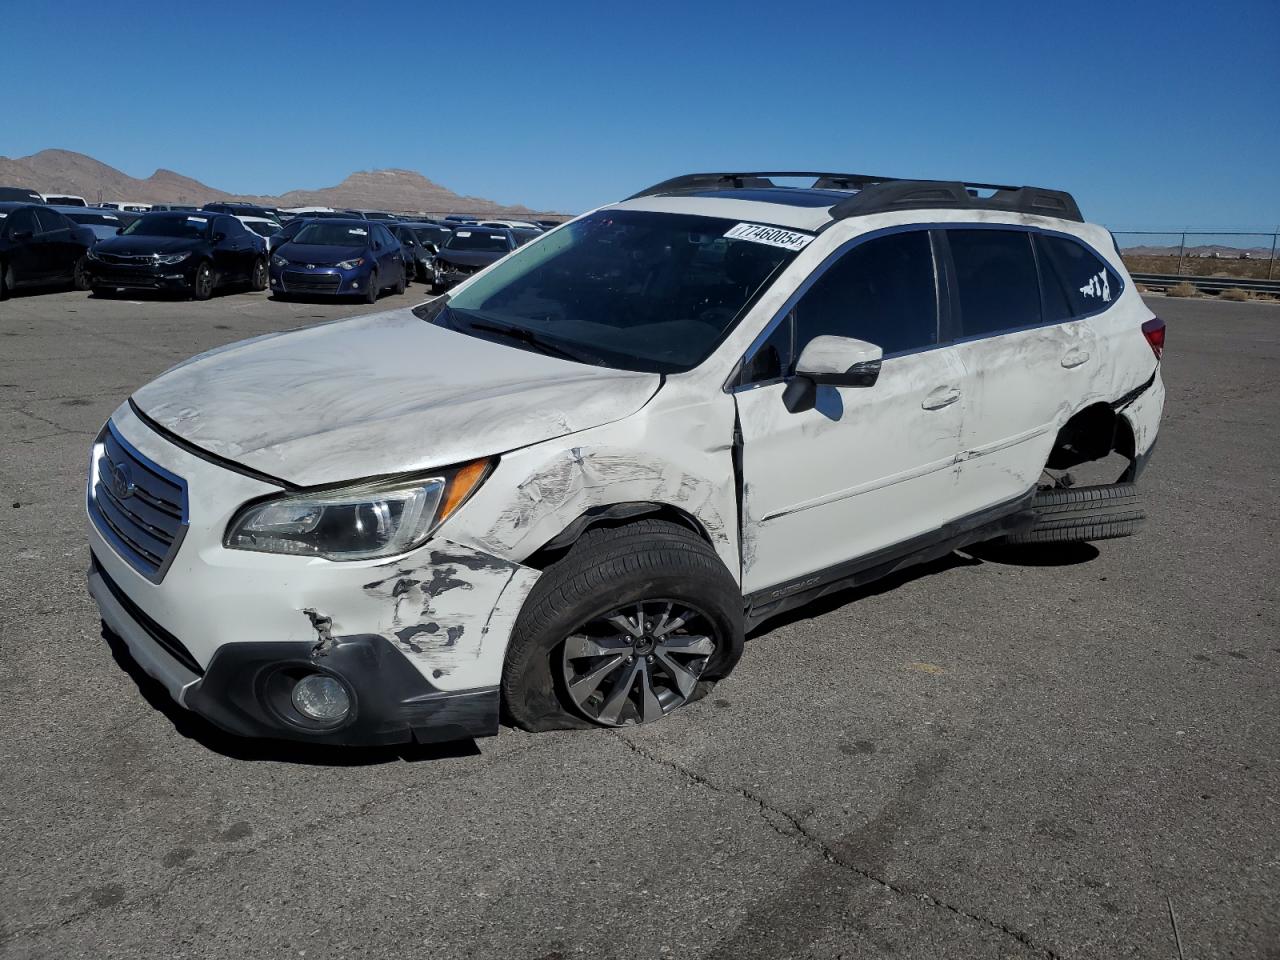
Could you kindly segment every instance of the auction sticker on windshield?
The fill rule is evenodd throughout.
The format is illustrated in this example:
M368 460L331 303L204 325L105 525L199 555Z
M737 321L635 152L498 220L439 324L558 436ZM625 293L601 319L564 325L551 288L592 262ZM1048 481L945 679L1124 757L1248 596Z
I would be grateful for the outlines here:
M367 235L367 230L359 228L353 228L348 230L348 233L352 235L364 236Z
M738 223L723 234L725 238L743 240L775 246L794 251L802 249L814 239L814 235L791 231L776 227L747 223Z

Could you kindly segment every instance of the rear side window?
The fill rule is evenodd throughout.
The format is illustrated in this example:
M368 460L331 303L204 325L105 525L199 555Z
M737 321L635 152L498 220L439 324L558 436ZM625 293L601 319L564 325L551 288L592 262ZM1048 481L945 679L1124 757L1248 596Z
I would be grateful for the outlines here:
M1107 307L1119 293L1120 281L1116 274L1095 254L1077 241L1062 236L1036 235L1035 242L1044 294L1046 321L1060 322L1096 312Z
M55 211L42 209L36 209L35 214L40 228L40 232L45 233L66 229L68 225L66 220L59 214Z
M990 229L954 229L946 231L955 268L959 299L961 337L989 335L1041 324L1040 292L1030 232Z
M894 234L870 240L853 247L821 275L795 306L795 356L799 355L810 340L819 335L836 335L864 340L880 346L886 356L932 346L938 342L938 320L934 262L928 231L920 230Z

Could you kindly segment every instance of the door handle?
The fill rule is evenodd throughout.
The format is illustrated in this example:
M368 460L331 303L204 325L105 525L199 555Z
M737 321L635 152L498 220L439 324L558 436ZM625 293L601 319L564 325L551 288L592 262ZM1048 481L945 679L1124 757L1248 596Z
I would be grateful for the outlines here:
M1072 350L1063 356L1061 362L1061 366L1068 369L1079 366L1087 362L1090 358L1090 353L1080 350Z
M958 401L961 396L960 389L949 386L945 386L934 389L922 402L922 408L926 410L936 410L944 408Z

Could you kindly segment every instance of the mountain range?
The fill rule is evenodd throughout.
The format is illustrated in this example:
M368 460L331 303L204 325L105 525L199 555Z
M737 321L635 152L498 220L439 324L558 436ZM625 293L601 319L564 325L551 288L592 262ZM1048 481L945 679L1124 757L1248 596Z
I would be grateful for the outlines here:
M473 213L491 216L559 216L555 212L534 210L522 205L504 205L485 198L462 196L416 172L397 168L354 172L338 185L316 189L295 189L278 196L232 194L170 170L158 169L148 177L138 179L82 153L58 149L48 149L18 159L0 156L0 185L30 188L42 193L62 192L82 196L90 203L105 201L131 201L141 203L201 204L217 200L244 200L277 207L324 206L339 208L372 209L442 215L450 212Z

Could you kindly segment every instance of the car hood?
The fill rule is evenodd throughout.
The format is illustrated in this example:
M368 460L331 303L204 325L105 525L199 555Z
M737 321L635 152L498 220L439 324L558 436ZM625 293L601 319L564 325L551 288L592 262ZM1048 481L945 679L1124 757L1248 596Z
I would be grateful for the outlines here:
M319 244L300 244L293 242L287 242L276 247L275 253L293 262L302 263L313 263L320 266L336 264L340 262L367 256L369 251L363 246L352 246L348 247Z
M453 263L466 266L486 266L495 262L511 251L465 251L444 249L437 256L437 260L446 263Z
M173 368L136 392L132 401L146 416L182 439L213 454L293 484L306 486L429 469L495 454L621 419L642 408L661 385L661 376L584 365L469 336L419 319L407 308L252 339L203 354Z
M206 244L204 240L188 238L144 236L114 236L95 243L95 252L119 255L129 255L166 254L194 250Z

